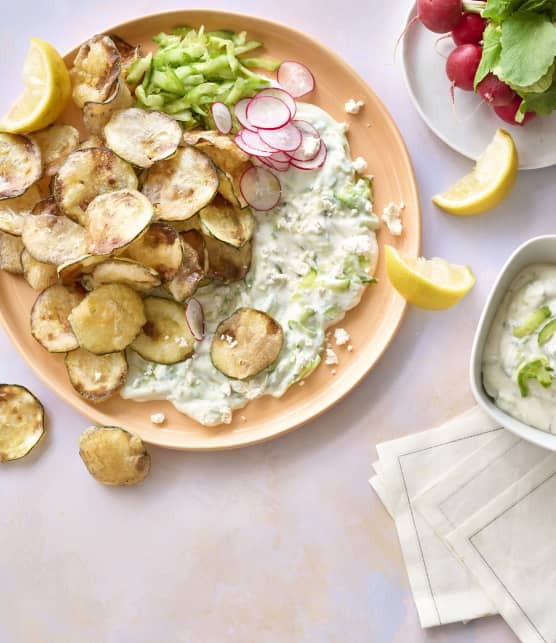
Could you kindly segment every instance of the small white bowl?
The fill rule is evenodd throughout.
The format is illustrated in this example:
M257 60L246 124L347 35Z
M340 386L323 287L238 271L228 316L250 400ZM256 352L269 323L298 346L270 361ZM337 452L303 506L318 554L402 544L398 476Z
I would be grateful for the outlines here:
M547 235L534 238L526 242L514 251L500 272L486 302L475 335L471 354L470 371L470 380L472 392L479 406L502 426L528 441L552 451L556 451L556 435L540 430L514 418L496 406L484 389L482 378L482 357L485 343L494 317L502 301L512 282L519 272L529 265L539 263L556 264L556 235Z

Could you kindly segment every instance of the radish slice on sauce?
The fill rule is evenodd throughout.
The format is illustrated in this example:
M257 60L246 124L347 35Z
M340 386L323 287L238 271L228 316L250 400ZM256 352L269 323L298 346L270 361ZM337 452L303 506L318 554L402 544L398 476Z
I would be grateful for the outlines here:
M291 158L291 165L296 168L302 170L313 170L322 167L326 159L327 153L327 147L322 139L320 145L318 152L314 158L308 161L302 161Z
M185 315L187 324L195 340L202 341L205 335L205 318L203 308L200 302L195 298L190 298L186 306Z
M306 121L296 120L291 122L300 132L302 136L301 142L298 148L292 152L287 153L291 158L297 161L302 161L304 162L313 160L317 155L319 153L321 140L319 133L313 125Z
M235 144L248 155L256 157L268 157L272 155L272 151L263 151L259 149L256 149L247 144L244 140L242 134L237 134L234 138ZM245 132L248 130L244 130L241 132Z
M269 167L277 171L281 172L285 172L289 170L290 166L290 161L276 160L273 155L272 157L260 157L259 160L260 161Z
M249 130L242 130L240 134L243 141L246 145L256 150L259 150L264 153L268 153L272 154L276 151L274 147L271 146L264 141L260 135L260 132L256 133Z
M249 130L253 131L257 131L258 128L254 127L249 121L247 117L247 108L251 100L250 98L243 98L236 103L234 107L235 116L242 127Z
M295 98L301 97L313 91L315 87L315 81L313 75L306 66L300 63L292 61L284 61L278 69L277 76L278 83L290 94Z
M256 96L250 100L246 110L246 115L249 122L254 126L261 129L278 129L288 123L291 119L291 114L287 105L281 100L272 96L266 96L260 97Z
M298 149L302 141L302 132L291 122L278 129L272 130L260 130L258 135L263 142L276 150L284 152L292 152Z
M254 166L247 169L243 174L240 180L240 189L243 196L249 205L254 209L260 211L265 211L270 210L276 206L280 200L281 196L281 185L279 180L271 171L259 166Z
M290 112L292 120L294 118L296 113L297 107L296 102L294 97L284 89L278 88L268 88L259 91L256 96L259 97L271 96L280 100L286 104Z
M223 134L229 134L232 129L232 117L229 109L223 102L214 102L211 107L211 111L216 128Z

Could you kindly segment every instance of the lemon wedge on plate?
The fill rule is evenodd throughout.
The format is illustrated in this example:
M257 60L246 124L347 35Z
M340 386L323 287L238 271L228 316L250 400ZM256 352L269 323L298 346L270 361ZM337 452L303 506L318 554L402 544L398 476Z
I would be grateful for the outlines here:
M0 119L0 130L12 133L32 132L43 128L53 123L64 109L71 93L71 83L68 71L62 58L53 46L42 40L32 37L31 45L24 64L23 71L24 91L15 102L7 115Z
M496 206L507 196L516 179L518 168L518 156L515 144L510 134L502 129L498 129L493 139L476 163L472 171L457 182L446 192L435 195L432 200L437 206L449 213L457 215L474 215L479 214Z
M409 303L422 308L432 310L444 309L452 306L462 299L473 286L475 282L475 278L469 267L460 265L451 264L440 258L425 259L402 256L396 249L389 245L385 245L385 252L386 270L390 281L394 287Z

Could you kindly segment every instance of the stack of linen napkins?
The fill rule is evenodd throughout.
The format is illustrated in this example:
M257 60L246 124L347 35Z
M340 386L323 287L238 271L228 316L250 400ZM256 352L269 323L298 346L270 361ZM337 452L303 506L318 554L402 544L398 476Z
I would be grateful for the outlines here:
M477 407L441 427L378 445L379 461L373 465L376 473L370 483L395 521L412 590L422 627L430 627L499 613L524 643L556 643L556 454L524 441L498 425Z

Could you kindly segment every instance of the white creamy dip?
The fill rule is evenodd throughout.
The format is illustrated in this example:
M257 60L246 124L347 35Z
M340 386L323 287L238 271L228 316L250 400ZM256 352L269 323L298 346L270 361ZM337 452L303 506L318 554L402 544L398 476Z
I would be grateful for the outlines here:
M482 366L484 387L497 406L512 416L541 430L556 433L556 382L551 379L556 376L556 265L530 265L521 271L512 283L494 319L485 344Z
M315 105L298 103L297 118L311 122L319 131L329 150L324 167L314 171L290 170L279 175L282 186L281 203L269 212L254 212L256 223L251 267L243 281L226 285L213 283L199 289L195 295L203 306L207 322L205 339L197 344L193 358L171 366L159 365L145 361L132 350L128 350L129 372L127 381L121 393L123 398L138 400L167 399L179 410L205 425L231 422L232 411L243 407L252 399L267 394L279 397L294 383L307 376L320 363L326 328L340 320L345 312L357 304L375 269L377 254L375 231L379 221L372 211L371 195L368 182L355 176L343 127ZM251 307L267 312L281 325L284 332L284 344L278 360L266 371L247 381L232 380L216 370L210 361L209 348L217 325L240 307Z

